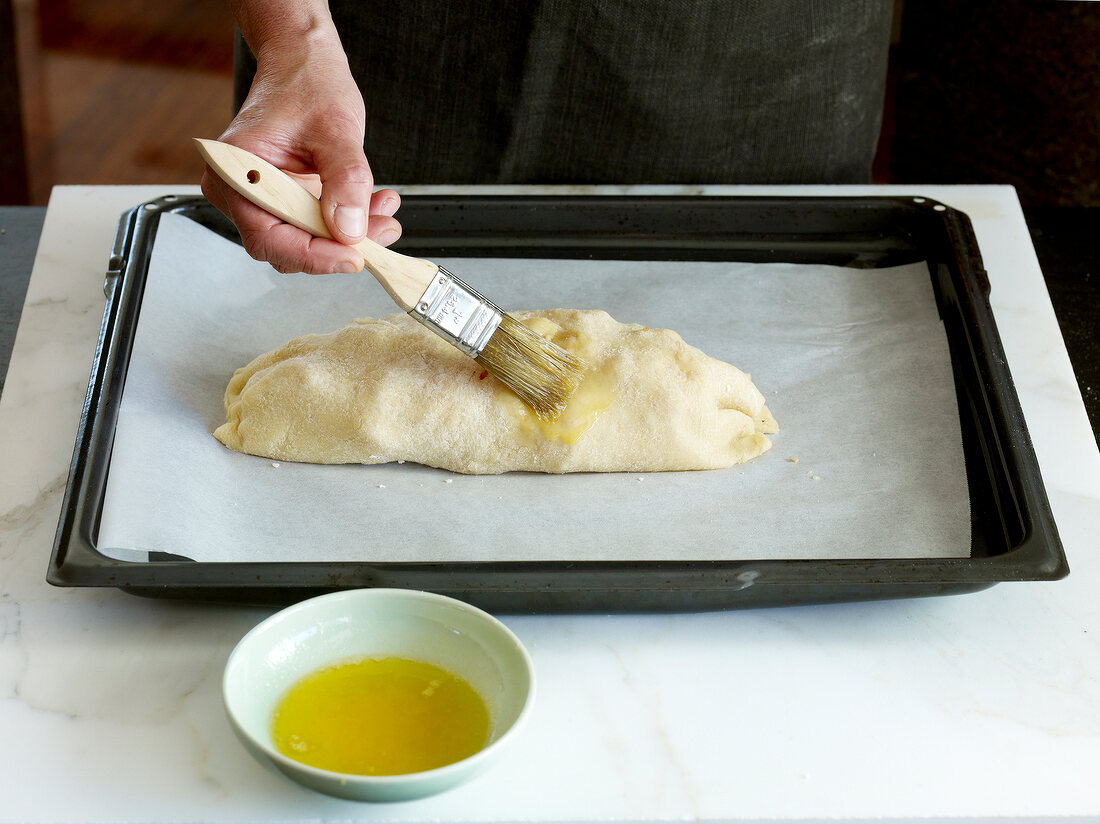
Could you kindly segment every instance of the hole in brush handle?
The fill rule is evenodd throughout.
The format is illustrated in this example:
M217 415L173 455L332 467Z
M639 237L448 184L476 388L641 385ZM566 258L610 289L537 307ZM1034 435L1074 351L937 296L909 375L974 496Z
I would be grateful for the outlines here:
M255 184L259 182L261 176L259 170L252 169L247 172L246 177L247 181L252 184Z

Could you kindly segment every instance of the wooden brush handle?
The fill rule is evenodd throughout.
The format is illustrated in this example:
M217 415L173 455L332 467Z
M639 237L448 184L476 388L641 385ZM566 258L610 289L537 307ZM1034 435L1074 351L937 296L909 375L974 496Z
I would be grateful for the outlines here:
M318 199L284 172L256 155L230 144L213 140L195 138L198 149L209 166L229 185L248 200L285 221L318 237L332 237L324 221ZM405 311L409 311L423 294L438 271L438 266L429 261L403 255L366 239L353 246L364 256L366 268Z

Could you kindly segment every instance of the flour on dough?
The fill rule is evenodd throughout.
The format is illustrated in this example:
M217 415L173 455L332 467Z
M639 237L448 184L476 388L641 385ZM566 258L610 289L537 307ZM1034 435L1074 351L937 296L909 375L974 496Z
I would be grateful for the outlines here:
M402 312L380 319L355 320L333 333L299 337L236 371L225 393L226 422L213 434L233 450L278 460L331 464L408 461L468 474L494 474L512 471L564 472L640 472L726 468L764 453L777 426L749 375L686 344L676 332L617 322L603 311L559 310L513 313L520 321L586 360L589 369L565 413L554 423L544 423L480 366Z

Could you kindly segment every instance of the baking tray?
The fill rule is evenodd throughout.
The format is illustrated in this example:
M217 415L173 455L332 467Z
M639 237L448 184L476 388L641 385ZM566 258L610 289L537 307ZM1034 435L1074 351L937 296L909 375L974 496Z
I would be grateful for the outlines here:
M155 550L143 561L116 560L97 551L97 535L116 422L145 281L161 214L185 215L221 236L240 242L234 227L201 197L168 195L123 213L103 286L107 300L47 578L53 585L111 587L146 596L278 605L336 589L367 587L416 588L447 594L497 612L697 610L790 605L970 593L1007 581L1054 580L1069 571L988 301L989 285L968 217L955 209L922 197L767 197L405 196L401 210L405 234L396 249L421 257L514 257L815 263L872 269L926 260L951 351L971 501L972 544L970 557L938 559L398 563L390 562L202 563Z

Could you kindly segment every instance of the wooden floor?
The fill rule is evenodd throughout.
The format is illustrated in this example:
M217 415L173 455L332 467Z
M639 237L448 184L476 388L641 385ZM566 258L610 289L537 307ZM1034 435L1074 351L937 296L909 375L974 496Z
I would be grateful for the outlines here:
M224 0L14 0L14 13L31 203L44 206L54 184L197 183L203 167L189 140L193 136L216 137L226 126L233 112L231 86L233 19Z

